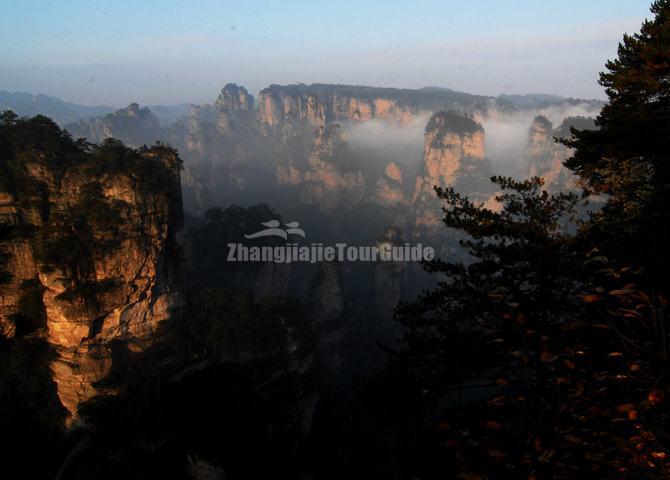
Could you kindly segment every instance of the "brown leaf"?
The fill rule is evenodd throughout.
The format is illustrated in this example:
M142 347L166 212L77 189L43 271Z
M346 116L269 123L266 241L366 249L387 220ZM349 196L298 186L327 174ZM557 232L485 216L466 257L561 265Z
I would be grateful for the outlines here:
M506 454L497 448L493 448L493 449L488 450L488 456L494 458L502 458L507 457L507 454Z
M633 318L642 319L645 317L637 311L636 310L620 308L619 307L618 312L621 316L622 315L627 318Z
M610 295L615 296L625 296L632 295L636 293L636 290L622 289L618 289L620 290L613 290L609 292Z
M635 409L635 405L630 403L625 403L627 404L622 404L617 406L617 412L622 413L627 413Z
M570 370L575 370L576 366L572 361L565 359L562 362L564 366Z
M572 388L572 394L571 392L569 396L572 398L576 398L582 396L584 392L584 386L580 383L579 382L573 390Z
M544 352L541 356L540 360L544 363L550 363L554 361L558 358L556 355L552 354L549 352Z
M498 422L493 420L489 420L484 423L484 426L489 429L499 432L502 430L502 425Z
M573 435L569 434L565 435L562 437L565 439L569 442L575 444L581 444L582 442L583 441L579 438Z
M450 430L451 428L450 424L447 422L440 422L438 425L438 430L443 431Z
M659 404L661 403L663 399L663 395L661 391L660 390L655 388L650 391L648 395L648 401L655 405Z

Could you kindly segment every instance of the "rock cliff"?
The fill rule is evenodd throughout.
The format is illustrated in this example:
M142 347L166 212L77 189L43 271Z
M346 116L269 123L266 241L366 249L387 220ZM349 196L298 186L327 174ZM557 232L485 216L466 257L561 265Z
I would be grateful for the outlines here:
M579 117L571 117L565 118L559 127L554 130L552 122L540 114L534 120L529 129L524 158L525 163L528 167L527 176L539 176L544 178L546 187L555 191L563 190L574 186L574 176L563 166L563 162L572 155L570 149L555 140L559 138L567 138L571 136L570 128L574 127L581 130L596 128L593 118Z
M345 199L348 203L354 204L365 196L365 188L363 172L356 168L347 168L350 155L348 147L344 139L340 125L336 124L331 124L324 127L319 127L316 132L313 146L308 159L309 167L304 174L305 183L302 194L303 199L309 203L314 203L325 209L333 209Z
M175 151L166 147L132 150L115 141L109 141L98 147L87 148L73 141L45 116L26 120L5 119L0 127L1 136L8 145L2 156L2 183L4 192L0 196L0 222L11 225L12 234L6 243L7 269L12 276L9 287L0 293L0 324L6 337L26 333L43 336L57 353L50 366L61 402L74 420L80 403L99 393L94 383L105 377L111 366L111 343L118 340L135 352L151 343L161 327L178 314L180 297L177 279L177 234L183 223L179 174L181 163Z
M153 144L157 141L165 141L167 132L161 127L158 116L146 107L141 107L136 103L132 103L125 108L98 118L93 118L66 125L66 129L71 133L74 138L85 138L91 142L98 143L108 138L120 139L129 146L136 147Z
M478 188L483 188L487 166L484 149L484 130L480 125L470 118L450 112L438 112L432 116L425 130L423 161L420 172L416 179L412 201L413 207L417 213L416 219L417 225L436 225L439 221L439 212L429 206L436 206L434 187L453 187L478 193Z
M422 112L429 112L447 106L455 106L459 102L450 91L409 90L355 86L314 84L312 85L298 84L285 86L273 85L261 91L259 97L259 116L260 122L271 126L275 126L287 121L305 120L314 125L323 126L330 122L349 120L360 121L375 119L390 120L406 124ZM474 96L468 96L466 102L470 107L479 100Z

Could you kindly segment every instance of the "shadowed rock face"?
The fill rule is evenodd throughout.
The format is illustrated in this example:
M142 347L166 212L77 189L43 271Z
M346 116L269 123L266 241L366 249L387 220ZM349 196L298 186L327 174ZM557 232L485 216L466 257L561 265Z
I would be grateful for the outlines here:
M546 187L555 191L567 189L574 186L575 178L562 164L571 154L571 149L560 143L556 142L556 138L571 138L570 128L574 127L581 130L596 128L593 118L577 117L567 117L558 128L554 129L552 122L540 114L534 120L529 130L524 160L528 168L527 172L528 176L539 176L544 178Z
M215 106L220 110L236 111L245 110L252 110L254 107L254 100L253 98L244 87L229 83L225 85L215 103Z
M16 232L8 243L8 270L12 275L11 285L0 293L0 322L4 336L20 335L22 316L43 317L44 323L31 332L44 337L57 353L50 366L60 401L70 414L70 422L76 418L79 404L99 392L93 384L106 376L111 366L110 342L118 340L135 351L151 343L162 326L177 314L181 299L176 278L177 262L177 233L183 223L179 179L180 161L173 150L161 146L137 153L113 142L88 153L68 143L69 154L31 148L14 151L11 171L3 170L5 190L0 197L0 222L13 225Z
M108 138L122 139L129 146L138 147L144 145L150 145L166 138L165 131L161 126L158 116L146 107L141 108L137 103L132 103L125 108L98 118L93 118L66 125L66 129L71 133L74 138L85 138L94 143L98 143Z

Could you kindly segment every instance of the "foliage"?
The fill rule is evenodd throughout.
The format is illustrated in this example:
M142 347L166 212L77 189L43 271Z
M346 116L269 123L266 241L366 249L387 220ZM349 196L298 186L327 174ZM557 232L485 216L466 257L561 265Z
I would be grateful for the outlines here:
M436 189L446 204L444 223L469 235L462 243L473 258L468 264L454 264L438 260L425 265L429 270L444 276L437 289L424 293L416 303L400 305L396 316L408 328L400 349L392 355L395 377L413 379L400 384L415 391L429 407L423 417L428 426L420 427L421 446L435 452L425 460L418 450L409 462L415 474L426 475L459 471L467 478L577 478L585 471L600 478L639 478L664 478L670 469L666 460L668 440L663 432L667 418L661 400L667 393L658 376L667 365L664 298L639 291L632 268L613 269L597 249L585 252L586 245L574 223L575 208L583 198L571 193L552 195L541 189L542 181L536 178L520 182L502 178L492 179L504 192L497 197L502 207L495 212L474 203L450 189Z
M639 33L624 36L618 50L618 58L607 63L607 71L601 74L600 82L606 89L609 100L597 119L598 130L573 130L575 138L564 142L575 149L575 153L566 163L594 193L606 193L607 203L602 211L594 214L590 230L610 257L645 268L651 281L658 282L667 272L669 260L667 246L670 241L670 231L667 208L670 203L670 87L670 1L660 0L652 4L653 19L645 21Z
M426 266L444 277L436 290L426 292L415 304L403 305L396 312L409 331L391 361L397 378L411 378L416 383L404 382L424 399L417 442L400 441L413 449L411 473L422 478L459 472L461 478L666 478L670 475L667 396L668 340L666 309L668 245L668 152L670 49L670 1L660 0L652 4L653 19L645 22L639 35L625 36L617 59L608 63L601 79L610 99L597 120L598 130L574 130L574 139L563 142L576 150L566 164L580 176L589 194L606 194L606 206L582 223L574 223L575 194L552 196L540 191L541 183L537 178L522 182L494 179L503 190L500 212L490 211L449 190L437 192L446 203L444 223L468 235L465 245L473 258L469 264L454 264L438 261Z
M491 180L505 192L496 197L502 208L496 212L476 204L452 189L436 189L439 197L446 202L444 222L447 227L460 230L469 236L460 242L472 258L469 264L451 263L437 259L426 265L427 270L439 274L441 279L437 288L426 293L415 303L401 305L398 310L399 321L408 329L405 339L411 352L419 352L432 367L422 361L417 375L430 375L454 374L453 364L460 364L466 349L475 349L481 344L483 332L499 329L505 325L505 315L514 315L540 317L548 324L563 321L571 302L564 301L578 287L573 277L577 264L569 249L575 239L565 232L566 223L570 221L581 198L572 192L550 195L542 189L543 181L538 178L518 182L508 178L495 177Z

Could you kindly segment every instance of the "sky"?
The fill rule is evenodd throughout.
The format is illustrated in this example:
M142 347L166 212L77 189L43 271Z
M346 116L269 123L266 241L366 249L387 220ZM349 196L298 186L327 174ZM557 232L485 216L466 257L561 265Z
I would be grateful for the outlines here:
M607 59L615 57L617 46L624 32L635 33L649 13L650 0L423 0L406 1L330 0L239 1L235 0L0 0L0 90L42 93L86 105L103 104L120 107L134 101L145 104L212 103L223 85L230 82L245 85L253 94L271 83L339 83L410 88L437 86L486 95L544 93L583 98L605 98L597 79Z

